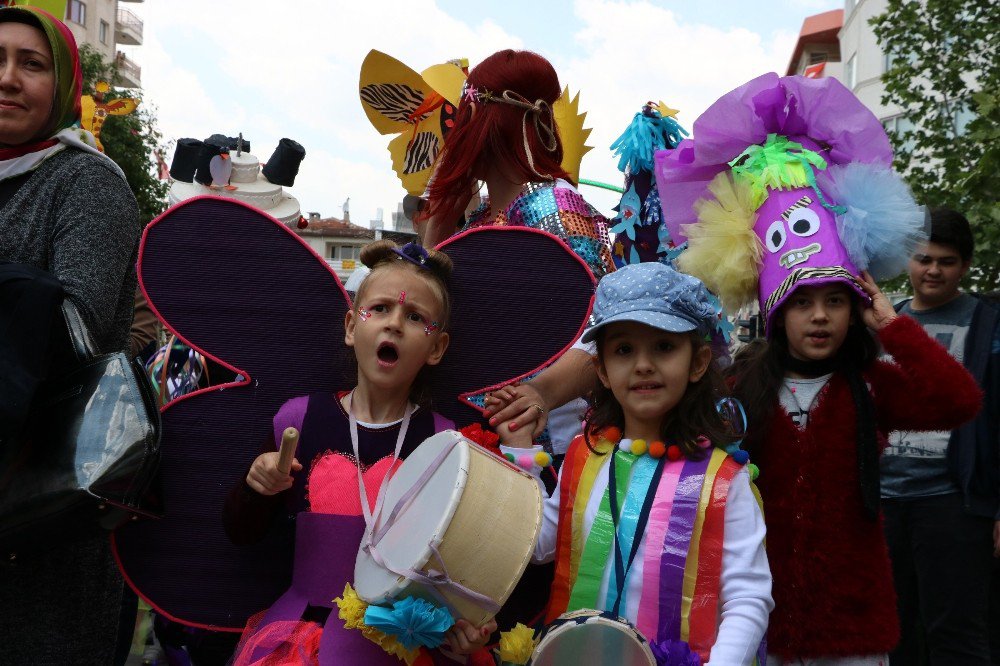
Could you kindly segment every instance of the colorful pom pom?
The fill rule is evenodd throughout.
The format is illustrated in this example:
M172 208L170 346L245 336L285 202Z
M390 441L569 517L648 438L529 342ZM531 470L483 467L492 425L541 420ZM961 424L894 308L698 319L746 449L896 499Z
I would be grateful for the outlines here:
M648 448L650 456L654 458L658 459L662 457L666 454L666 445L661 441L657 440L650 443Z
M836 217L837 229L846 250L859 270L869 270L876 280L889 279L906 270L908 262L915 249L927 240L924 208L916 203L906 182L892 169L880 165L853 162L840 166L832 166L817 177L821 190L834 202L842 207Z
M522 455L517 458L517 465L526 471L530 471L534 466L534 456L530 455Z
M552 458L546 451L540 451L535 454L534 459L534 463L541 467L546 467L552 464Z
M645 454L648 449L646 441L643 439L636 439L631 442L630 450L633 455L640 456Z
M611 426L603 432L602 436L610 442L615 442L619 441L622 437L622 433L620 429L615 426Z
M627 438L621 440L618 444L619 449L626 452L631 452L632 440Z
M758 466L752 463L750 463L747 467L750 477L751 481L755 481L759 476L760 472Z
M680 460L682 456L682 452L679 446L675 445L670 445L667 449L666 454L669 460L674 461Z
M749 460L749 455L746 451L742 450L736 450L732 455L733 459L738 463L742 465L747 463Z
M512 463L516 463L516 459L514 455L510 453L504 453L503 456L505 459Z

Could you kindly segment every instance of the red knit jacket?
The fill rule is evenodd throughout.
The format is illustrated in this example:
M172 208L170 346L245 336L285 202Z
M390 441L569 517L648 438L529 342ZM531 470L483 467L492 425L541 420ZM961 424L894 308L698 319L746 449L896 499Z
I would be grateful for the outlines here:
M767 551L773 578L774 607L768 631L768 651L786 658L879 654L891 651L900 638L892 573L881 520L866 518L859 489L855 409L845 376L836 372L819 396L804 430L799 430L779 405L765 427L767 434L755 459L762 472L757 483L762 495L767 529ZM894 430L949 430L972 418L981 406L981 392L973 377L913 320L902 315L880 332L879 339L896 364L877 361L864 373L874 399L880 444L884 447L886 434Z

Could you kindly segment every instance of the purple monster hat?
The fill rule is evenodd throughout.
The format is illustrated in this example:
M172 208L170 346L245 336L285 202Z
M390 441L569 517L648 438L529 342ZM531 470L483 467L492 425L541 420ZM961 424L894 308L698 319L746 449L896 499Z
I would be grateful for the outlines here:
M925 215L900 177L891 170L892 151L881 122L847 89L836 80L778 76L771 72L753 80L719 98L694 124L694 139L683 140L676 149L656 152L656 176L665 224L678 243L688 240L688 248L677 261L680 269L699 278L733 310L757 297L770 336L773 315L796 287L842 281L868 300L855 277L864 269L880 280L900 273L915 248L925 240Z

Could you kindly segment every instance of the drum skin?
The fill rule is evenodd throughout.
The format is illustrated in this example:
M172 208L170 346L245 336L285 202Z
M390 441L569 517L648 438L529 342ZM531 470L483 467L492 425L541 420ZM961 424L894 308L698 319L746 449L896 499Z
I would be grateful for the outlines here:
M528 666L577 666L584 663L590 666L656 666L656 661L647 641L630 622L611 613L587 609L566 613L558 618L541 632L538 644L528 662Z

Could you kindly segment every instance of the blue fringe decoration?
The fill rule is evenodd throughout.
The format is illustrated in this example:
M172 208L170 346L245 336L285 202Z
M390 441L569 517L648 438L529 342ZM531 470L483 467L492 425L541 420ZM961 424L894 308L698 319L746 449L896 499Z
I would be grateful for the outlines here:
M916 249L928 239L925 209L916 203L909 188L899 175L889 168L861 163L850 163L842 166L833 166L817 175L818 185L831 200L837 203L843 212L838 211L836 218L839 235L852 260L860 270L868 270L877 281L895 277L907 269L908 260Z
M653 159L655 151L675 148L684 137L690 134L671 117L663 117L654 105L648 104L640 112L635 114L630 124L611 146L614 155L619 157L618 169L624 173L628 172L634 174L642 170L653 171L654 165Z

